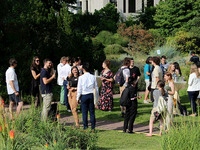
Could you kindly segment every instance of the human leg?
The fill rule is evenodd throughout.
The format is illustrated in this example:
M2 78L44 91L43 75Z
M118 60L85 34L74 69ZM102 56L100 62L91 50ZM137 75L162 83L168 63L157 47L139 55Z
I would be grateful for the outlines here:
M9 106L9 110L10 114L9 113L10 119L13 119L13 112L14 102L10 100Z
M145 79L146 87L145 93L145 97L144 100L148 100L149 99L149 95L150 91L149 92L148 88L150 84L150 80L149 79Z
M131 107L129 106L126 107L126 112L124 120L124 126L123 130L125 133L128 128L128 124L130 117Z
M78 125L79 127L79 120L77 110L77 106L78 106L76 98L77 92L78 91L71 92L73 91L69 91L69 97L68 98L72 113L77 127Z
M94 102L94 98L93 94L88 94L89 98L89 107L90 117L91 125L91 129L95 129L96 120L95 117L95 111Z
M67 86L68 82L66 81L63 82L64 92L64 100L67 110L70 110L70 106L68 102L68 91Z
M173 119L173 107L174 105L172 97L169 95L167 105L168 112L167 113L166 120L167 128L169 131L170 126L172 125Z
M53 94L51 93L47 94L44 94L42 95L43 99L43 105L42 116L42 120L45 121L47 120L49 111L50 111L51 107L51 103Z
M130 115L129 126L128 129L129 127L129 132L133 132L133 126L137 113L137 100L135 100L133 101L132 102L131 110Z
M196 95L195 97L195 92L193 91L188 91L188 95L189 97L190 103L192 110L192 114L196 114L196 104L195 99Z
M59 86L61 87L60 96L60 101L61 105L64 105L65 100L64 99L65 92L64 87L65 86Z
M124 113L126 110L126 108L124 106L120 106L121 110L121 114L123 118L124 117ZM123 90L124 92L125 86L121 86L120 89L120 97L121 97Z
M89 110L88 96L86 95L82 95L81 98L81 103L82 111L82 115L84 128L85 129L89 128L88 127L88 108Z

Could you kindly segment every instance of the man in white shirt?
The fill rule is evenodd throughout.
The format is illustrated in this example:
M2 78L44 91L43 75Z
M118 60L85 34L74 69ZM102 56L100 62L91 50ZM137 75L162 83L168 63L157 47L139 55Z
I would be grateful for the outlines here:
M66 64L66 58L64 55L60 60L60 62L57 66L57 70L58 74L57 83L61 88L60 97L60 102L63 106L64 102L64 91L63 80L61 76L61 71L62 67Z
M19 114L23 105L23 103L20 97L19 92L19 88L17 76L15 72L15 70L14 68L18 67L17 66L17 61L13 58L12 57L9 61L10 66L7 70L5 75L6 75L7 92L8 92L10 102L9 107L10 117L13 118L13 115L12 115L14 103L17 103L18 104L16 114L17 112L17 116Z
M68 102L68 93L67 84L68 86L67 78L71 72L71 65L70 67L71 62L70 57L66 57L66 63L61 69L60 77L62 78L64 90L64 101L67 108L67 111L70 112L71 112L70 106Z
M83 75L79 77L77 88L77 103L80 99L81 101L82 115L83 119L84 129L87 129L88 127L88 109L90 113L91 128L93 132L95 128L96 119L95 121L95 112L94 101L93 90L96 89L96 93L100 92L98 90L97 81L95 76L89 73L89 66L90 65L86 64L82 66L83 70Z

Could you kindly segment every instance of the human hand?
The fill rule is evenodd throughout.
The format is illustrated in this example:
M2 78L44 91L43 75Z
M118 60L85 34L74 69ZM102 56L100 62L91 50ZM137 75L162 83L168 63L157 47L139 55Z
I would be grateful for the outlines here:
M15 92L15 95L18 96L19 96L19 92Z

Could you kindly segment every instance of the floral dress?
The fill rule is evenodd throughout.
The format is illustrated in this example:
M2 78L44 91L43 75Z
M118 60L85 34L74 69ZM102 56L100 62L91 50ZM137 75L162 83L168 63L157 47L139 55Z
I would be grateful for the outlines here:
M112 82L104 80L102 82L102 86L100 94L100 99L98 103L97 108L98 109L105 111L110 110L113 108L113 89ZM113 73L109 70L107 73L103 74L104 70L101 72L102 76L103 77L107 79L112 79L113 77Z

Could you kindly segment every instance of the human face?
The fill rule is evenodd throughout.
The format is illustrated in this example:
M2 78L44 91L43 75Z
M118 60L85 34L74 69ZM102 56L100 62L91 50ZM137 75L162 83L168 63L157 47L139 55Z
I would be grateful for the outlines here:
M166 80L167 82L170 78L170 76L164 75L165 82Z
M162 58L161 61L162 64L165 64L166 63L166 59L164 58Z
M50 67L51 69L52 63L51 65L51 61L47 61L45 64L45 67L49 69Z
M102 66L104 69L107 67L105 63L103 63Z
M62 63L64 66L66 64L66 60L63 60Z
M172 71L175 71L175 65L172 65L171 68Z
M130 60L130 66L134 66L134 60Z
M37 65L41 64L40 63L40 62L39 58L36 58L35 63Z
M77 68L73 68L72 71L72 72L75 76L79 73L78 72Z

